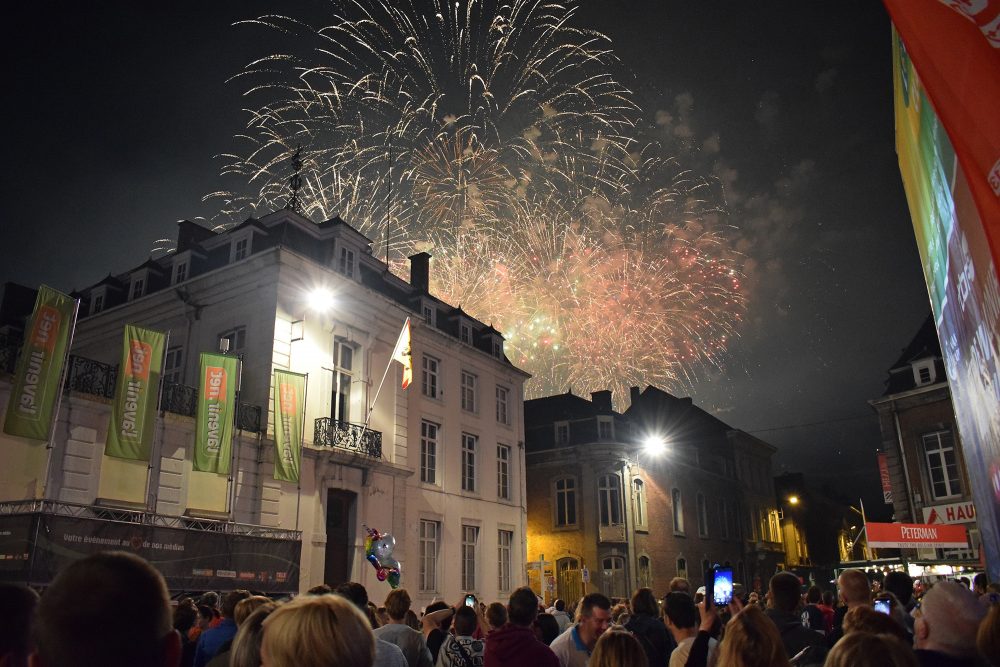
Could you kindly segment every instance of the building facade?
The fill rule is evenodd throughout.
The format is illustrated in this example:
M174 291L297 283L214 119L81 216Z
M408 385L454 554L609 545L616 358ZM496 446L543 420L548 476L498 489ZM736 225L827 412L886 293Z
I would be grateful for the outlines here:
M732 428L693 405L690 398L679 399L652 386L643 391L633 387L630 406L623 413L613 410L611 391L594 392L589 400L569 393L525 402L529 581L548 601L556 597L571 600L596 589L612 597L628 597L637 587L648 586L661 596L674 576L686 577L696 586L702 585L704 571L714 564L732 566L737 582L766 581L781 560L781 539L774 499L770 458L775 450L770 445Z
M0 500L16 500L45 492L49 498L82 505L153 511L160 515L236 522L301 531L300 588L349 580L365 583L375 601L388 591L364 557L365 526L392 533L398 542L393 555L402 563L402 581L417 605L471 591L488 599L501 599L522 582L525 547L525 487L523 447L523 383L528 376L506 360L501 333L429 294L430 256L424 253L412 257L410 282L398 278L372 254L371 241L337 218L316 224L291 211L280 211L218 234L189 222L180 222L176 252L84 289L72 353L97 368L111 368L119 362L123 326L130 323L169 333L163 376L163 401L151 465L104 456L108 405L73 392L60 415L59 433L70 434L56 444L48 485L30 466L1 478ZM237 465L232 477L192 471L193 421L175 404L195 403L200 352L217 351L221 338L242 361L241 405L259 407L258 430L242 429L237 437ZM306 424L299 485L273 479L273 371L285 369L307 375ZM413 384L403 391L401 364L389 362L405 318L411 317ZM2 435L13 444L28 451L33 445ZM70 375L86 374L78 360Z
M968 549L937 549L903 550L911 558L967 564L978 561L980 543L970 483L951 401L951 396L933 320L928 316L921 328L890 369L884 395L869 402L878 414L882 437L881 451L886 457L889 486L886 490L890 495L896 521L906 523L941 523L966 525L969 541Z

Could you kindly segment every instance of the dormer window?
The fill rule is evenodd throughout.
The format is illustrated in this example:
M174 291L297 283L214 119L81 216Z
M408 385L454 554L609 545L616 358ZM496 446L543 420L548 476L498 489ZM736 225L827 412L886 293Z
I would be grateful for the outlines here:
M132 280L130 292L132 300L138 299L144 295L145 291L145 277L137 277Z
M462 322L460 324L460 339L462 343L472 344L472 328L469 324Z
M555 437L557 445L564 445L569 443L569 437L570 435L568 422L557 422L555 425Z
M503 343L502 339L494 337L492 346L493 350L493 356L498 359L503 359Z
M597 417L598 423L598 433L600 441L609 441L613 439L613 422L610 417L602 416Z
M183 282L187 279L188 271L188 263L185 261L177 263L174 269L174 278L173 283L176 284Z
M339 255L338 271L348 278L354 278L355 272L355 252L352 248L341 247Z
M934 383L936 379L936 370L934 364L933 359L925 359L912 363L915 384L918 386L924 386Z
M250 239L247 237L238 239L233 243L232 258L233 262L241 260L246 258L248 254L249 244Z
M436 309L430 301L421 301L421 313L425 323L432 327L436 326Z
M101 293L92 294L92 298L90 314L93 315L104 310L105 300L105 295L102 289Z

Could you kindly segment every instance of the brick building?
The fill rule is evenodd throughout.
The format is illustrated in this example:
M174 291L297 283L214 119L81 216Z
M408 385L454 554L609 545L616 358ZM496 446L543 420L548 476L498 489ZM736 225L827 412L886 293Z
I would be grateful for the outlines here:
M636 587L649 586L662 595L672 577L682 576L701 586L705 569L713 564L732 565L737 582L767 581L782 559L781 537L771 472L772 446L724 423L693 405L690 398L679 398L651 386L642 391L632 387L629 407L623 413L613 410L611 391L594 392L589 400L570 393L525 401L529 581L547 598L574 599L586 591L599 590L613 597L627 597ZM657 453L654 444L663 444L663 452Z
M868 402L878 413L882 438L881 450L886 456L890 477L893 508L896 521L907 523L957 523L967 526L970 549L933 549L909 550L909 556L927 560L948 560L958 563L978 559L979 537L969 479L956 422L939 342L932 318L928 316L919 330L890 369L884 395Z

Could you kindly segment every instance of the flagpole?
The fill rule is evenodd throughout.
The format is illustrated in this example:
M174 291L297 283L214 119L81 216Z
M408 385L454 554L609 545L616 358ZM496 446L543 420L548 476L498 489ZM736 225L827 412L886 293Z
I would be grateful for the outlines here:
M155 513L155 509L158 496L159 475L157 475L156 486L152 488L152 471L154 467L154 463L162 450L163 433L158 441L154 434L150 459L147 463L147 473L145 495L146 509ZM161 410L163 389L164 385L163 370L165 366L165 359L169 349L171 330L166 333L160 367L160 373L156 409L156 413L161 425L161 432L164 422Z
M236 483L236 465L239 460L239 450L241 438L236 436L239 423L239 411L242 377L243 353L237 353L237 373L234 397L234 412L232 421L230 468L227 484L227 511L230 521L235 521Z
M873 549L868 545L867 523L864 506L863 499L859 497L859 502L863 523L863 531L865 534L865 549L868 560L874 560Z
M55 427L58 420L58 415L61 408L62 397L65 389L64 385L68 372L68 362L77 323L80 300L76 298L73 313L73 325L71 329L63 357L63 366L58 385L56 406L50 421L46 447L47 457L41 497L43 502L47 500L50 473L54 446L53 441L55 437Z
M392 353L391 353L384 372L373 399L367 411L363 429L357 436L359 440L367 430L376 403L392 363L395 359L395 352L399 345L400 340L408 328L408 326L411 318L407 317Z
M297 479L297 495L296 512L295 531L299 529L301 497L302 458L303 447L301 441L304 436L307 408L308 384L308 372L304 376L304 386L302 406L302 415L299 435L300 433L299 454L300 458Z

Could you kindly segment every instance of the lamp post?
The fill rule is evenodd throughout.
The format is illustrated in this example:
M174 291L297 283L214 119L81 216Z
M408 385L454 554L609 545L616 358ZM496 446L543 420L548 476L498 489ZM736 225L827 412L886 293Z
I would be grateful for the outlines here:
M650 457L658 458L666 452L667 442L664 436L653 433L643 438L641 448L635 451L635 457L634 462L626 450L621 470L623 484L628 484L629 498L629 504L633 513L633 529L629 535L627 514L630 508L625 508L624 524L627 540L632 552L633 590L639 588L639 559L638 546L636 542L636 530L638 526L638 518L635 511L638 504L635 494L634 480L636 475L631 472L633 467L641 471L641 454L645 454ZM629 471L627 482L625 474L626 467ZM648 524L648 515L645 520ZM648 514L648 508L644 511Z
M867 537L867 524L862 501L858 500L861 505L861 510L852 505L848 505L849 509L860 516L862 520L862 526L858 533L851 542L854 544L863 532L865 535L865 541L863 549L863 553L865 558L870 561L875 559L875 555L872 549L868 546Z

